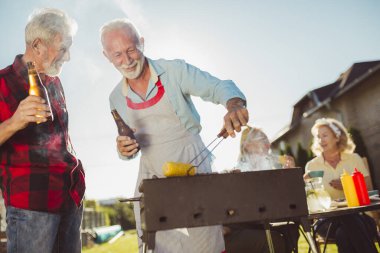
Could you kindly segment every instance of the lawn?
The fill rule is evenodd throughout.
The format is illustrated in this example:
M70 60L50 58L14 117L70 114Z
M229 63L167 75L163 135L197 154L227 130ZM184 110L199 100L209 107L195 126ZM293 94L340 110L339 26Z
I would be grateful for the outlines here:
M135 230L126 231L124 235L113 243L112 244L106 243L100 245L96 245L89 249L85 249L81 252L86 253L137 253L138 251L136 234ZM308 253L308 245L304 237L301 234L298 244L299 253ZM328 253L338 253L336 245L328 244L326 251ZM321 247L322 251L324 249Z
M93 247L89 249L85 249L81 252L86 253L138 253L137 238L135 230L130 230L125 232L125 234L113 243L112 244L108 243L104 243L100 245L96 245Z
M126 231L124 235L112 244L106 243L100 245L96 245L89 249L84 249L82 253L137 253L138 251L137 243L136 234L135 230ZM299 249L299 253L308 253L308 245L302 235L298 243ZM330 253L337 253L336 245L328 245L327 252Z

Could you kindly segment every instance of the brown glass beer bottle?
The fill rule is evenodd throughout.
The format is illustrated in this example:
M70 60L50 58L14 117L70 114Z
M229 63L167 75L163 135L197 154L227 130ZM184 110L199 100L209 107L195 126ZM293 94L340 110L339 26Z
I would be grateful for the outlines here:
M43 84L37 71L36 71L34 63L30 62L27 62L27 64L28 74L30 87L29 88L29 95L33 95L38 96L44 99L48 105L51 116L47 117L47 120L52 121L53 121L54 117L52 111L50 101L46 87ZM37 124L41 123L42 122L37 122ZM38 116L36 117L40 117L42 116Z
M119 135L122 136L127 136L131 138L132 139L136 140L136 138L134 135L133 131L122 119L118 113L116 109L112 110L111 112L117 126ZM140 150L140 147L137 147L137 150Z

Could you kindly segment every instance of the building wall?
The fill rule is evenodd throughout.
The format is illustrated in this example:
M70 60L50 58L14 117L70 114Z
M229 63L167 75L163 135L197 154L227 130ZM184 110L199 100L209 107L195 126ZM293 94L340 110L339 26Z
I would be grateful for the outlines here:
M368 152L368 159L370 163L371 174L374 182L379 188L380 184L380 70L372 76L356 87L340 97L332 104L335 107L340 109L343 115L343 123L348 127L352 127L359 130Z
M276 154L281 148L281 142L285 142L290 144L292 148L293 154L296 154L297 143L301 143L304 149L308 149L312 138L310 130L316 119L323 117L331 117L342 121L347 128L352 127L359 130L369 154L368 160L371 166L371 173L373 181L378 189L380 186L380 70L375 74L344 94L332 101L329 107L323 107L308 117L303 119L300 124L272 144L272 149Z
M293 154L297 154L297 147L299 142L305 150L309 150L312 140L311 129L316 119L323 117L339 118L339 115L335 112L329 110L325 108L322 108L308 117L303 119L294 129L289 132L278 141L272 144L272 149L275 153L279 153L279 149L284 149L282 142L287 143L291 146Z

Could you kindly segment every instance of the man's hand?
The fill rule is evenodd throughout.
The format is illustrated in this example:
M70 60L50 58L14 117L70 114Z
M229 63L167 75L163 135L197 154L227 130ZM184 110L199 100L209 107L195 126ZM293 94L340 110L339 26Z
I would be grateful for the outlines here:
M131 157L138 152L138 151L137 147L140 145L136 142L136 140L129 138L131 137L125 136L118 136L117 139L116 139L118 152L122 155L127 157Z
M227 108L228 112L227 113L224 117L224 130L225 128L227 132L228 133L222 136L227 137L229 134L229 136L234 137L236 136L234 131L239 132L241 131L241 127L246 125L249 119L249 116L248 111L246 108L246 102L243 100L239 98L233 98L227 101Z
M294 168L295 166L295 161L293 157L291 156L285 155L283 155L279 157L279 163L281 164L282 168L286 168L284 169L290 168Z
M50 116L49 107L45 103L45 102L42 98L35 96L29 96L21 101L18 106L12 117L11 117L0 124L0 146L2 145L17 132L25 128L29 123L34 122L43 122L47 121L47 117Z
M36 122L46 122L48 117L50 116L49 108L45 100L37 96L32 95L21 101L12 117L10 119L10 123L14 128L15 132L25 128L29 123Z
M335 180L331 180L329 184L330 184L330 186L338 190L343 190L343 185L342 187L341 180L339 179L333 179Z

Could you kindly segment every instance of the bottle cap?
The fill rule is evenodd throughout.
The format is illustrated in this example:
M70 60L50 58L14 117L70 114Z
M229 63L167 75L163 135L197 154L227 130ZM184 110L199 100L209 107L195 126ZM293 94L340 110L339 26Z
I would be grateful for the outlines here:
M346 176L349 174L347 172L344 168L343 170L343 174L342 172L341 177Z

